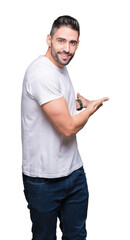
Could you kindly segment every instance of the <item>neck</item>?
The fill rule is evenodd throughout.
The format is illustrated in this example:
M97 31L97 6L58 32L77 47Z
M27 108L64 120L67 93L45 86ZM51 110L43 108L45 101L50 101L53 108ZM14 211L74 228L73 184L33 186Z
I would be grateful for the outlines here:
M61 68L63 68L63 66L58 63L53 57L51 54L51 48L49 47L45 55L45 57L46 57L54 64L58 67Z

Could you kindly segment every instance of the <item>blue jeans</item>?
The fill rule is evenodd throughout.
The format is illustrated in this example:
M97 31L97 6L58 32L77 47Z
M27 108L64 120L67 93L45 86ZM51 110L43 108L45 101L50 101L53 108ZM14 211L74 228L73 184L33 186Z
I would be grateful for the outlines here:
M26 199L28 203L28 207L30 210L30 215L32 223L32 230L33 236L32 240L57 240L56 231L57 217L59 218L60 224L60 228L63 235L61 240L86 240L87 233L85 224L87 216L88 200L88 189L87 185L86 176L83 167L71 173L69 176L58 178L49 179L45 178L36 178L27 176L23 174L24 191Z

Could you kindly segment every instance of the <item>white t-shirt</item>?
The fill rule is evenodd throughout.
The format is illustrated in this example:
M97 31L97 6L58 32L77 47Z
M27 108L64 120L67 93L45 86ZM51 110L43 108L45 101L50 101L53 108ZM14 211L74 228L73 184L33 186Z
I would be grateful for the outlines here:
M53 178L63 177L68 175L82 166L82 162L77 146L76 135L70 136L72 137L67 137L61 134L56 130L43 111L41 105L50 101L60 98L64 96L67 102L69 111L72 116L76 114L76 110L75 95L73 87L66 68L65 66L63 69L56 67L47 57L41 56L32 63L31 63L26 72L23 83L23 88L21 106L22 137L23 160L22 165L23 174L34 177Z

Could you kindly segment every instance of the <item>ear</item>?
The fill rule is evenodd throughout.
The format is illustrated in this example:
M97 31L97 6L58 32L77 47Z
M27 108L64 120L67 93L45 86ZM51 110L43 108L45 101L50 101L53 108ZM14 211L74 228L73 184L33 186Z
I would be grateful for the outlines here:
M79 39L76 47L76 51L78 49L79 43L80 42Z
M49 33L47 36L47 38L46 40L48 47L51 47L51 37Z

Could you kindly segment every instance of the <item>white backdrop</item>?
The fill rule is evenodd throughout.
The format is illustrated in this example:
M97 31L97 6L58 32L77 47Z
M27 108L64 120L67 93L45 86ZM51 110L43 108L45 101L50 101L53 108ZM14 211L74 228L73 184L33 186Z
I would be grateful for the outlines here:
M68 67L75 91L80 93L89 99L96 99L105 96L111 97L108 103L107 101L102 108L90 118L87 124L81 132L77 134L79 149L83 160L89 187L90 196L87 225L88 235L88 240L115 240L130 239L130 192L129 188L130 180L129 168L130 154L129 146L130 132L130 111L129 89L130 71L130 5L128 0L101 0L63 1L57 0L53 1L33 0L13 1L6 0L0 3L0 66L1 89L0 96L0 110L1 114L0 135L0 159L1 170L0 179L0 193L1 235L4 239L23 240L27 240L31 239L31 224L23 193L23 189L21 175L21 139L20 116L20 102L21 98L22 82L25 71L30 62L40 55L45 53L47 48L46 41L46 35L49 33L53 20L59 16L65 14L71 15L79 20L81 27L80 45L75 57ZM58 240L61 240L61 233L58 226L57 232Z

